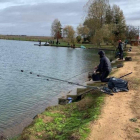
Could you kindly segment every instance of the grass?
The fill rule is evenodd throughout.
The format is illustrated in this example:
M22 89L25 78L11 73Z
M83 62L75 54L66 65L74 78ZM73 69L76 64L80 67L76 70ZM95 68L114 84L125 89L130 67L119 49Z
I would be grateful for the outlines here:
M115 50L116 49L112 46L110 45L106 46L108 45L101 45L100 47L93 44L87 44L77 43L76 42L75 47L81 48L79 47L84 46L87 48L92 48L105 49ZM57 45L55 44L51 46L65 47L70 47L72 46L67 44L69 43L62 41L64 40L60 40L60 44Z
M64 106L59 105L54 107L50 107L46 109L46 111L41 114L34 120L32 124L25 129L24 130L22 134L18 140L28 140L32 139L37 140L35 139L44 140L46 139L51 140L84 140L88 136L90 131L89 126L90 122L98 118L98 116L100 113L101 106L103 102L104 98L104 95L99 91L92 91L87 94L81 101L68 104Z
M140 133L140 129L139 128L135 128L135 132L138 133Z

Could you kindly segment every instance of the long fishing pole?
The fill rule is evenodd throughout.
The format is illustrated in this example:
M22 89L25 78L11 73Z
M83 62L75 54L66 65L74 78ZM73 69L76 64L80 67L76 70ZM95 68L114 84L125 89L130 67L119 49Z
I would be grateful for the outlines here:
M28 73L31 74L38 76L36 77L39 77L48 78L45 80L49 81L49 79L50 79L63 82L70 84L84 87L88 88L99 89L98 87L92 86L86 86L78 83L72 82L65 80L60 79L48 76L46 76L38 74L31 72ZM24 70L21 70L21 72L24 72Z
M120 77L121 78L125 77L133 73L131 72L127 74Z
M45 79L49 81L49 79L56 80L57 81L66 82L66 83L80 86L85 87L93 88L100 89L98 87L92 86L86 86L78 83L72 82L65 80L60 79L48 76L46 76L38 74L31 72L28 73L33 74L37 76L38 77L43 77L48 79ZM121 78L125 77L133 73L131 72L127 74L120 77ZM24 70L21 70L21 72L24 72Z
M48 78L45 80L49 81L50 79L53 80L64 82L70 84L80 86L87 88L90 88L92 90L96 90L97 89L101 91L102 91L102 88L103 87L99 87L95 86L97 87L93 86L86 86L78 83L72 82L65 80L60 79L48 76L41 75L31 72L28 73L33 74L37 76L38 77ZM129 73L125 75L120 77L121 78L122 78L131 74L133 74L131 73L133 72ZM110 95L114 95L111 93L105 92L103 91L105 93ZM24 72L24 70L21 70L21 72Z

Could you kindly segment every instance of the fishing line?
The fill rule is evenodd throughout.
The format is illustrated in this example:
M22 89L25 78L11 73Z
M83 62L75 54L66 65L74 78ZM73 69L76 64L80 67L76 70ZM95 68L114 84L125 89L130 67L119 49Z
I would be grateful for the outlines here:
M69 78L65 80L69 80L79 76L85 73L90 72L88 71L90 70L86 71L82 73L76 75L70 78Z
M29 72L29 74L34 75L38 76L36 77L40 77L43 78L41 77L46 78L47 81L51 80L49 79L54 80L67 83L70 84L84 87L88 88L99 89L98 87L92 86L86 86L78 83L72 82L65 80L60 79L48 76L46 76L34 73L35 72ZM21 70L21 72L24 72L24 70Z

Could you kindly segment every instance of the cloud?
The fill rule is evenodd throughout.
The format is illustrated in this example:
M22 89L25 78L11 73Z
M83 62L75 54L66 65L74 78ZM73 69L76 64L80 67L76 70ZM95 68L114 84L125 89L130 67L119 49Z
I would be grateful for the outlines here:
M67 25L71 25L75 27L83 20L81 20L83 13L82 15L83 9L83 5L86 3L83 1L80 2L80 5L78 1L77 2L63 3L44 3L29 5L12 6L4 9L0 11L0 27L1 31L5 32L7 31L7 26L5 26L6 28L4 28L4 25L9 25L8 31L12 32L14 34L20 34L22 31L23 29L24 35L26 32L24 31L27 31L29 35L30 34L41 33L46 35L50 35L50 33L51 25L54 19L58 18L63 26Z
M51 25L55 18L59 19L63 27L67 25L71 25L75 28L81 23L83 22L84 14L84 10L83 6L85 5L88 0L43 0L39 1L33 0L0 0L0 28L1 34L17 34L38 35L50 35ZM136 26L140 25L139 20L140 19L139 12L139 6L140 8L139 0L129 0L125 1L121 0L110 0L111 5L116 4L122 9L126 18L126 20L127 24L131 24Z
M139 26L140 24L139 18L140 20L139 11L140 3L139 3L140 1L138 0L133 1L135 0L110 0L111 5L115 4L119 6L123 12L126 19L126 23L129 24L136 26Z

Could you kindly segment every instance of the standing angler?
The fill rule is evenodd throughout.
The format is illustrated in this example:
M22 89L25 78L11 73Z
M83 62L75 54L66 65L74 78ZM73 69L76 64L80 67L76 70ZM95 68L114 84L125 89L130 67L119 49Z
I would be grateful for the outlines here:
M100 74L101 83L102 82L108 82L109 80L110 79L106 77L110 74L110 73L112 69L111 66L110 60L105 56L105 52L101 50L101 51L98 52L98 53L100 57L100 63L96 68L95 66L96 72L99 72Z
M119 40L119 43L118 48L120 56L119 54L119 56L120 60L123 60L123 45L121 40Z

